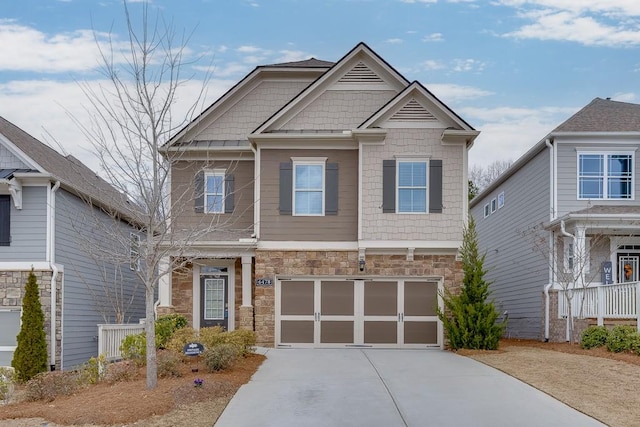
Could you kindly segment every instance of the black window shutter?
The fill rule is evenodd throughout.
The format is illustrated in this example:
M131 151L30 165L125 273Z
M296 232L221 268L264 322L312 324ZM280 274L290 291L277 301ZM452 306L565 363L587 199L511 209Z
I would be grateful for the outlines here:
M383 213L395 213L396 197L396 160L383 160L383 201L382 205Z
M429 213L442 213L443 208L442 195L443 197L442 184L442 160L435 160L431 159L429 163L429 186L428 190L429 194Z
M11 199L9 195L0 195L0 246L10 246L10 221L11 203Z
M234 175L230 174L225 177L225 213L233 213L234 209Z
M279 194L279 211L281 215L292 215L292 171L293 167L291 162L284 162L280 164L280 171Z
M325 167L325 215L338 215L338 163L327 163Z
M195 202L194 209L196 213L204 213L204 189L205 185L204 180L204 171L198 171L195 176L194 186L195 198Z

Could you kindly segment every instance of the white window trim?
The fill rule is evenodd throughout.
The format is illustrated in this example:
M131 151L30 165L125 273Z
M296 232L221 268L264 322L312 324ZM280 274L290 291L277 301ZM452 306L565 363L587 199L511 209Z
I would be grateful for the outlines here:
M204 178L204 201L203 199L204 207L204 212L214 214L223 214L225 211L226 187L225 179L226 179L226 169L215 169L213 170L205 171ZM210 194L207 190L207 185L208 177L214 177L218 176L222 177L222 202L219 210L208 210L208 205L209 207L207 195Z
M491 205L491 213L495 213L497 209L497 200L496 198L492 198L490 203Z
M578 150L576 158L576 192L578 200L606 200L627 201L631 201L635 200L635 176L636 172L635 155L635 151L600 151ZM607 157L613 155L627 155L631 156L632 171L631 178L631 198L610 198L608 195L608 164ZM581 155L599 155L604 156L604 168L603 172L604 176L603 189L603 197L599 198L581 197L580 192L580 159Z
M204 294L202 297L204 301L205 311L203 314L205 320L225 320L224 314L225 310L225 287L224 278L205 278L205 285ZM207 294L206 287L206 280L222 280L216 283L222 283L222 309L220 317L208 317L206 313L206 298ZM220 292L220 288L212 291L215 292Z
M130 269L133 271L140 271L140 237L137 233L130 232Z
M292 210L292 216L325 216L326 183L326 165L327 157L292 157ZM318 165L322 166L322 204L321 213L316 214L300 213L296 213L296 166L305 166L307 165Z
M490 214L490 204L488 203L486 203L483 208L484 216L484 218L487 218Z
M563 265L565 274L571 272L569 265L569 258L573 259L573 266L576 267L576 262L575 249L573 250L574 254L571 254L569 249L574 246L574 242L572 237L563 237ZM584 274L588 274L590 271L590 264L591 260L590 253L590 237L585 237L585 246L584 263L585 261L584 270Z
M503 207L504 207L504 191L498 194L497 201L497 208L500 209Z
M429 193L430 185L429 178L430 158L426 157L397 157L396 162L395 193L396 205L395 209L397 214L406 215L424 215L429 213ZM425 179L426 184L424 188L425 190L425 212L406 212L400 211L399 200L399 192L400 188L399 181L399 163L425 163L426 166L425 171L426 176ZM421 187L402 187L405 188L423 188Z

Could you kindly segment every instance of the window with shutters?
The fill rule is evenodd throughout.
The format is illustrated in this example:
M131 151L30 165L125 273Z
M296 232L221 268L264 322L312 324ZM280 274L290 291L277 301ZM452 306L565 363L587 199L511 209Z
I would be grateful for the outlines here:
M323 216L325 212L325 167L326 159L317 160L299 159L293 159L293 215L298 216Z
M10 225L11 203L11 199L9 195L0 195L0 246L10 246L11 239L10 232Z
M442 196L442 175L443 165L442 160L436 159L412 158L397 158L393 160L383 160L382 181L383 179L382 206L383 213L418 214L431 213L442 213L443 209Z
M225 211L224 207L225 199L225 171L214 171L205 173L205 183L204 202L205 212L210 213L224 213Z
M427 172L428 166L427 161L407 160L397 160L397 198L397 213L427 213L427 189L428 178Z

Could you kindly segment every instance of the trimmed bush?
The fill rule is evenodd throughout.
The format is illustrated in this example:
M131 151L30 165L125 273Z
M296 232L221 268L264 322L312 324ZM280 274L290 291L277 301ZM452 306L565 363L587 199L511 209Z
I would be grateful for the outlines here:
M17 337L17 347L15 351L11 365L15 370L15 379L20 382L24 382L28 381L36 375L47 370L47 360L48 362L46 336L44 325L44 317L40 300L37 280L33 268L29 274L22 303L22 312L20 332Z
M175 331L187 327L188 323L187 318L180 314L171 314L158 317L155 323L155 334L156 348L160 349L164 349L171 338Z
M157 353L157 373L160 378L175 377L182 377L179 367L182 361L182 357L178 354L168 350L164 350Z
M580 343L581 347L585 349L589 349L606 345L609 335L609 331L606 327L602 326L590 326L582 334Z
M256 343L256 334L252 331L239 329L229 332L224 333L224 340L226 343L235 345L238 349L239 354L244 357L249 354L254 352Z
M26 383L25 388L25 399L29 401L41 401L50 402L59 396L67 396L75 393L78 389L78 377L76 372L70 371L63 372L61 371L39 373Z
M640 347L640 336L635 327L624 325L618 325L613 327L608 336L606 344L608 350L612 352L637 351Z
M225 330L220 326L216 326L212 327L208 327L200 329L199 334L199 342L204 345L205 349L209 349L226 342L225 334Z
M203 353L204 363L211 372L223 370L229 368L236 361L239 356L238 348L236 345L223 343L208 349Z
M131 360L139 366L143 366L146 362L146 336L144 332L142 333L133 335L129 335L123 339L120 348L121 354L124 360Z
M185 327L175 331L170 339L166 345L166 349L178 353L182 353L185 344L191 342L198 341L198 333L193 328L189 327Z
M104 381L110 384L113 384L117 382L134 380L137 376L138 368L134 362L128 361L120 361L122 362L112 363L107 366L103 381Z

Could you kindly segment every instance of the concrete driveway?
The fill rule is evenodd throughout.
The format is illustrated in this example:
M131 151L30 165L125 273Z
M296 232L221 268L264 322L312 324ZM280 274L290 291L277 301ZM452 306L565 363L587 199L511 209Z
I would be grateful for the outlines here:
M499 371L475 361L446 351L429 350L337 349L266 349L267 359L248 383L240 388L216 423L216 427L265 426L386 426L603 426L599 422L571 408L534 388Z

